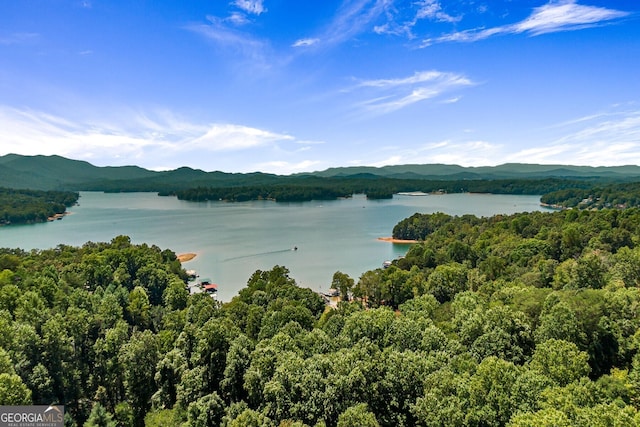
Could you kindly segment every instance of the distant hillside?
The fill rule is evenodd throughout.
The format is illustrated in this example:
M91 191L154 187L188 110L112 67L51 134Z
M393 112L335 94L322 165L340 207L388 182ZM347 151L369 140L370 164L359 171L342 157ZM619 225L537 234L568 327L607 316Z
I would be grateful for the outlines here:
M48 190L81 190L85 182L99 180L134 180L148 178L158 173L135 166L111 167L98 167L84 161L73 160L58 156L25 156L11 154L0 157L0 186L10 188Z
M332 177L352 180L371 180L378 179L450 181L479 180L541 179L552 178L606 183L631 181L640 179L640 166L596 167L558 165L508 164L492 167L465 167L441 164L415 165L400 165L380 167L346 167L286 176L263 173L241 173L209 172L183 167L170 171L159 172L147 170L136 166L98 167L84 161L73 160L58 156L26 156L11 154L0 157L0 187L23 189L80 191L87 190L116 192L121 191L150 191L168 193L199 187L221 188L283 184L310 184L304 180Z
M168 191L200 186L229 186L270 183L278 179L276 175L257 173L244 174L238 173L210 172L183 167L169 171L159 172L147 170L137 166L97 167L87 162L69 159L59 156L26 156L11 154L0 157L0 186L5 188L48 190L65 190L80 191L84 190L107 191Z
M515 178L519 179L528 178L600 178L618 180L640 177L640 166L633 165L609 167L574 166L564 165L549 165L510 163L496 166L470 167L464 167L456 165L439 164L411 165L396 165L380 167L339 167L311 173L313 175L326 177L341 176L347 176L365 173L392 178L413 179L419 177L425 179L506 179Z

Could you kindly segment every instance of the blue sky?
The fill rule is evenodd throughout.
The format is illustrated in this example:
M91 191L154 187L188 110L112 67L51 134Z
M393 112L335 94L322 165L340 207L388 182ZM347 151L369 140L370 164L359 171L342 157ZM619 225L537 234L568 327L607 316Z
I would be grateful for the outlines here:
M471 166L496 165L509 162L586 165L640 165L640 2L633 0L523 1L495 0L344 0L340 1L254 0L163 1L123 0L13 0L0 2L0 153L61 155L102 166L135 165L157 170L188 166L208 171L293 173L337 166L444 163Z

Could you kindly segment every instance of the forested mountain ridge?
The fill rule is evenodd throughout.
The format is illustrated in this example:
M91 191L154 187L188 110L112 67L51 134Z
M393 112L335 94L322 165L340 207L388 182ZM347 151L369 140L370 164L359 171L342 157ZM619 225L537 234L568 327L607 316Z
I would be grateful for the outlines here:
M62 403L67 411L66 425L183 426L353 427L358 426L636 426L640 419L640 209L596 211L533 212L484 218L438 214L411 217L411 223L424 230L423 241L388 268L369 271L356 280L336 271L330 285L355 298L329 310L315 291L298 287L284 266L247 274L248 284L229 302L221 304L205 294L189 295L185 287L185 273L172 250L133 244L123 235L106 244L89 242L78 248L61 245L53 249L25 252L14 248L0 250L0 405Z
M508 163L496 166L464 167L456 165L436 164L393 165L380 167L374 167L360 166L331 168L326 170L312 173L317 176L347 176L362 173L368 173L380 176L399 178L406 178L419 176L425 178L438 179L444 177L448 179L514 179L551 177L556 178L588 178L592 177L615 179L622 179L630 177L640 177L640 166L632 165L623 166L603 167L559 165L548 165L513 163Z
M97 167L87 162L69 159L59 156L25 156L13 154L0 156L0 186L10 188L49 190L70 190L75 191L82 190L82 184L88 181L103 180L135 180L153 176L157 173L134 166L112 167Z
M379 168L365 167L334 168L323 171L284 176L257 172L245 173L206 172L186 167L160 172L147 170L136 166L98 167L84 161L73 160L58 156L26 156L9 154L0 157L0 186L10 188L81 191L85 190L108 191L138 191L169 192L199 187L232 187L300 183L307 177L336 177L346 179L360 179L366 174L372 177L406 180L446 180L450 181L475 180L534 179L557 178L591 182L620 182L640 179L640 166L592 167L553 165L508 164L492 167L466 167L436 164L387 166Z

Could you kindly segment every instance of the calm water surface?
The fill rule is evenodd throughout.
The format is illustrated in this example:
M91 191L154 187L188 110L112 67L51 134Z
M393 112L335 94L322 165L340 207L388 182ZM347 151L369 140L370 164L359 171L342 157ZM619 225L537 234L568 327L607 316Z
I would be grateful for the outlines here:
M82 192L79 202L63 220L42 224L0 227L0 247L47 250L61 244L79 246L88 241L107 242L119 235L129 235L133 243L155 244L163 249L168 248L178 253L195 252L199 256L184 265L219 284L219 300L228 301L244 286L252 273L257 269L266 270L276 265L285 265L299 285L318 290L328 290L334 271L342 271L357 280L363 272L380 267L385 260L393 259L406 253L408 246L378 241L377 237L390 236L395 223L417 212L426 213L442 212L453 215L472 214L486 216L547 209L539 206L539 196L458 194L419 196L396 196L391 200L368 201L364 196L357 195L350 199L293 203L278 203L267 201L257 201L237 203L215 202L204 203L180 201L173 197L159 197L154 193L133 193L107 194L95 192Z

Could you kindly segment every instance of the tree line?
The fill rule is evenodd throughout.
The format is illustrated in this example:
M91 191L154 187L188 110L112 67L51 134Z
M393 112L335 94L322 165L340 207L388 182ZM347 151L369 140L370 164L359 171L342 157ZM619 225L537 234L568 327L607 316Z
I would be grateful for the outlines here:
M621 208L640 207L640 183L624 183L612 184L604 186L597 186L590 188L569 188L551 192L541 197L541 202L550 205L566 208L595 209L610 208Z
M341 187L325 186L318 186L276 185L271 185L267 186L252 186L223 188L207 187L199 187L191 189L179 191L175 193L178 199L192 201L225 201L238 202L254 200L271 200L279 202L299 202L315 200L334 200L340 197L351 197L352 193L347 189Z
M190 295L185 286L186 275L172 250L134 244L124 235L110 241L34 251L0 249L0 405L64 403L67 426L342 426L632 426L640 424L640 246L640 209L623 210L536 212L483 218L440 214L412 217L412 223L422 228L421 241L388 268L369 271L356 279L336 271L330 286L340 289L343 299L335 309L328 308L319 294L297 286L285 266L249 273L247 285L229 302L222 304L206 294Z
M588 180L571 180L555 178L533 179L471 180L439 180L390 178L364 174L356 176L338 178L298 177L287 179L286 183L221 187L202 186L183 190L161 192L160 195L176 195L180 200L199 201L227 201L272 200L282 202L336 199L340 197L350 197L354 194L363 194L372 199L387 199L400 192L421 191L427 193L462 193L467 192L524 195L535 195L568 188L590 188L593 184Z
M27 223L43 222L57 214L61 214L65 212L66 208L76 203L80 195L75 192L28 190L10 189L0 187L0 225Z

